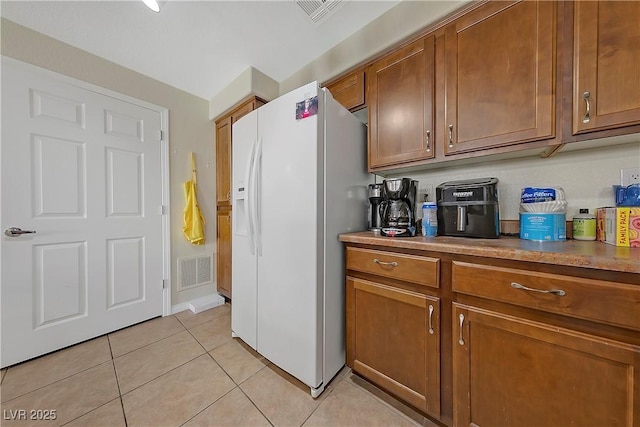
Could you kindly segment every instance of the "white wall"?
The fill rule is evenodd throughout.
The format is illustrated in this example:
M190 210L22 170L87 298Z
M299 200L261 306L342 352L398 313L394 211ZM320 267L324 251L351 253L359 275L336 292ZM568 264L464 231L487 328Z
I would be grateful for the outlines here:
M407 38L465 5L468 1L451 0L405 1L400 3L376 19L324 54L294 73L288 78L280 82L280 94L286 93L311 81L317 80L321 82L326 81L354 66L369 59L376 54Z
M430 194L429 200L435 200L435 187L446 181L492 177L497 177L499 181L498 185L500 216L501 220L518 220L521 189L528 186L544 187L549 186L559 186L563 188L568 202L567 219L572 218L580 208L589 208L592 213L594 208L606 206L614 206L614 196L612 185L620 183L620 168L640 167L640 135L634 143L567 152L561 151L549 158L532 157L461 166L407 174L388 175L391 177L410 177L419 181L419 190L428 189ZM423 216L418 208L417 217Z
M435 170L388 175L410 177L419 180L421 189L428 188L434 189L440 183L453 180L489 177L498 177L501 219L518 220L518 207L521 188L527 186L542 186L555 185L564 187L569 203L567 218L571 218L577 209L613 205L614 199L611 185L619 183L619 169L626 167L640 167L640 135L630 138L637 142L625 145L609 145L599 148L576 151L561 151L550 158L529 157L524 159L492 161L485 159L483 163L454 167L448 166ZM280 94L313 80L326 81L415 33L465 5L468 1L404 1L335 47L280 83ZM595 144L577 143L586 146Z
M268 76L253 67L249 67L243 72L218 94L210 100L209 111L209 117L213 120L227 110L235 106L241 100L251 95L255 95L267 101L275 99L279 94L279 84Z
M215 201L215 167L213 139L214 127L208 116L209 104L208 100L197 97L148 77L24 27L2 18L1 23L1 54L44 68L169 109L171 228L172 300L173 305L211 294L216 290L213 284L192 288L181 292L177 292L177 259L181 257L214 255L216 234ZM195 152L198 171L198 197L206 222L206 245L196 246L189 244L182 235L184 198L182 184L191 178L189 152Z

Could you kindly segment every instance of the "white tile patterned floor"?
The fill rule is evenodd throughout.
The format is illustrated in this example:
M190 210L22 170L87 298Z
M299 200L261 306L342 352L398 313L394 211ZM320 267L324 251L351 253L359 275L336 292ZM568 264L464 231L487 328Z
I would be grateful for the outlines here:
M168 426L436 426L427 419L354 375L345 367L327 387L324 393L317 399L312 398L306 386L277 367L237 339L231 338L230 305L223 305L198 314L186 311L167 317L155 319L1 370L0 385L1 426L85 426L98 427L143 426L147 427ZM55 410L55 419L30 420L31 410L42 410L37 415L43 417ZM22 419L20 410L25 410L26 419Z

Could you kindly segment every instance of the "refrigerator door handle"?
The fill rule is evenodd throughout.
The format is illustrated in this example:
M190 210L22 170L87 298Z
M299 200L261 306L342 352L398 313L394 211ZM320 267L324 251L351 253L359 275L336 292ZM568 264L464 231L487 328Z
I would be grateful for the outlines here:
M254 191L252 183L254 157L255 153L256 140L254 140L251 146L251 150L247 159L247 163L245 179L245 193L246 207L245 214L247 218L248 228L248 233L251 255L255 254L254 226L252 221L253 219L252 209L253 211L252 200L252 196Z
M252 169L253 175L253 179L251 184L252 190L251 194L252 202L251 201L252 209L252 218L256 251L257 255L261 255L261 246L260 213L260 179L261 167L262 145L262 138L258 138L254 156Z

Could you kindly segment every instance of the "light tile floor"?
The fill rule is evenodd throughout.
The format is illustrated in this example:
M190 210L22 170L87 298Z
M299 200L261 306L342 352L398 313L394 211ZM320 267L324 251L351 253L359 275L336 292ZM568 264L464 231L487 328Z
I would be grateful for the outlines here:
M324 393L317 399L312 398L306 386L271 363L237 339L231 338L229 304L197 314L186 311L167 317L154 319L2 370L0 380L1 426L72 426L76 427L169 426L435 426L429 420L353 374L346 366L327 387Z

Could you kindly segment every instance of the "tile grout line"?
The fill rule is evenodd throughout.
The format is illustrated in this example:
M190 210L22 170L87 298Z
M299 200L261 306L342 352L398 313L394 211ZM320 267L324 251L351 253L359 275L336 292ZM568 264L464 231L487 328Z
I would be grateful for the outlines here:
M180 333L187 332L198 344L203 349L204 353L198 355L173 368L168 371L163 373L158 376L151 379L142 384L141 384L123 394L128 394L142 387L179 368L206 354L212 357L209 353L204 347L195 337L187 327L176 317L176 319L181 323L185 330L171 335L152 343L139 348L126 354L129 354L140 349L144 348L157 343ZM114 363L114 369L115 367L115 359L113 359ZM116 357L119 358L125 355L123 355ZM116 371L116 378L117 376L117 369ZM229 376L232 381L234 380ZM175 316L175 314L171 316ZM225 370L225 374L227 374Z
M158 339L157 340L134 349L118 355L118 356L113 357L113 351L112 354L112 359L120 358L121 357L129 354L157 343L163 340L174 336L178 334L189 330L185 327L180 322L180 325L185 329L168 335ZM132 325L135 326L137 325Z
M219 317L221 317L227 314L228 313L221 314L208 320L205 320L199 323L192 325L189 327L176 315L180 313L175 313L177 314L173 314L173 315L181 324L184 328L188 330L195 327L200 326L206 322L215 320ZM224 307L224 305L215 307L208 310L212 310L219 307ZM194 314L194 316L198 316L199 312L198 314ZM185 311L190 310L188 309L186 310L182 310ZM205 312L208 311L206 309Z
M209 356L209 357L224 373L234 383L235 387L234 387L226 393L224 394L201 410L199 411L190 418L180 425L182 426L184 425L203 412L227 395L237 388L240 389L239 385L235 381L224 369L205 348L205 354ZM192 334L193 338L204 348L200 342Z
M18 366L51 354L61 351L105 337L107 339L112 362L116 359L159 342L163 340L188 330L177 317L176 319L184 329L184 330L174 333L143 346L114 357L110 339L110 335L116 332L142 324L152 319L124 328L118 330L118 331L110 332L88 340L77 343L72 345L21 363L15 365ZM54 384L58 382L72 377L107 362L106 360L95 365L56 380L50 383L41 386L18 395L1 403L6 403L33 392ZM8 373L9 367L4 369L4 371L0 384L3 383L7 373ZM115 361L114 363L114 369L115 367Z
M134 391L142 387L155 381L169 373L178 369L193 361L207 353L208 352L204 352L206 353L200 354L169 370L147 381L124 393L122 396L129 394Z
M245 396L258 411L267 421L271 426L275 426L271 421L256 404L245 392L240 385L243 384L251 378L256 375L268 366L272 362L269 362L266 364L256 372L238 384L217 360L213 356L210 352L206 352L210 357L231 380L236 386Z
M190 418L185 421L184 423L180 424L180 426L183 426L192 420L200 414L205 411L210 407L232 392L234 390L240 386L235 385L237 386L233 388L224 394L201 410L199 411Z
M101 365L109 362L109 359L99 363L95 365L74 373L62 378L56 380L50 383L40 386L28 391L18 395L6 401L0 402L1 404L5 404L34 392L53 385L60 382L71 378L79 374L83 373L87 371L95 368Z
M27 360L4 368L4 373L0 382L3 383L9 369L27 364L50 355L64 351L83 344L86 344L104 337L108 340L108 333L73 344ZM6 401L3 402L0 395L0 403L6 403L35 391L54 384L60 381L65 380L107 362L107 359L92 366L87 367L87 368L73 373L49 383L23 393L16 396Z
M271 426L274 426L273 422L269 419L269 418L257 405L249 395L238 385L238 388L251 403L258 411L267 421ZM264 365L266 366L258 371L259 372L263 369L268 365ZM256 372L257 373L253 375L255 375L258 373Z
M423 423L418 424L416 420L410 417L410 416L386 401L367 389L354 383L355 382L348 381L349 385L363 392L377 401L397 415L409 421L414 424L423 425L424 423L425 415L418 414L423 417ZM374 383L369 383L374 387L384 393L387 393L378 387ZM392 399L396 399L399 404L407 406L402 402L398 401L397 399L390 395L389 395Z
M335 385L330 388L329 389L329 385L327 385L323 393L327 394L323 397L323 401L319 403L317 407L311 411L311 412L303 421L300 425L300 427L304 426L304 425L321 406L325 403L329 396L334 390L335 389ZM333 378L329 383L330 384L333 382ZM339 381L340 382L344 380L344 378ZM320 397L319 395L318 398Z
M118 397L120 402L120 406L123 416L125 424L125 427L129 426L128 425L126 414L123 401L121 389L120 388L119 379L115 365L115 359L113 355L113 350L111 344L110 336L108 335L107 337L109 342L109 346L111 354L114 373L118 390Z

